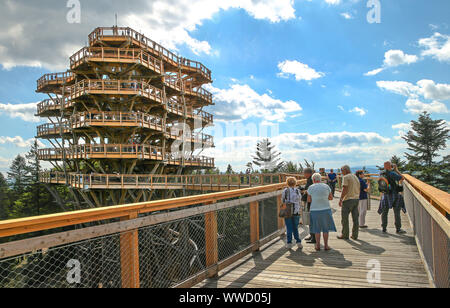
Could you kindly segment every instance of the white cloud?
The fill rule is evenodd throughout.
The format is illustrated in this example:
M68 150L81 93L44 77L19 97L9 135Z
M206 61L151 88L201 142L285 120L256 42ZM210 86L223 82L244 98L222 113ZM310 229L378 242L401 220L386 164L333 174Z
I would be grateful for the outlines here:
M314 69L305 64L295 60L291 61L292 60L286 60L279 63L278 66L280 72L277 76L284 78L288 78L293 75L297 81L305 80L309 81L323 77L325 74L321 72L318 72Z
M401 50L390 50L385 53L384 59L383 66L377 69L375 69L364 74L366 76L372 76L376 75L384 70L388 68L395 67L402 65L408 65L417 62L419 58L415 55L410 55L406 54Z
M430 103L425 103L420 101L416 99L408 99L405 106L406 106L405 112L406 112L414 114L419 114L425 111L429 112L430 113L439 113L444 114L449 113L447 106L443 103L436 101L434 101Z
M337 5L341 3L341 0L325 0L326 3L332 5Z
M242 120L253 117L261 118L267 121L284 122L288 113L303 111L302 107L296 102L292 100L284 101L274 98L265 93L261 95L247 85L232 84L228 89L222 89L216 88L210 85L204 87L214 94L214 99L216 104L211 110L217 120L232 121Z
M12 144L18 147L23 148L29 147L34 143L35 139L33 138L26 140L24 140L21 136L9 137L4 136L0 136L0 144ZM38 140L38 143L39 147L43 147L44 145L43 143Z
M337 107L339 110L344 111L345 110L343 106L339 105Z
M409 123L397 123L399 124L392 125L392 127L393 129L398 131L398 136L395 136L394 139L398 140L402 140L402 137L406 135L411 128L411 124Z
M366 76L373 76L378 74L384 70L383 68L377 68L379 69L375 69L364 74Z
M377 81L377 86L382 89L391 92L408 97L418 97L419 93L419 87L414 85L411 83L403 81Z
M409 97L405 105L406 107L405 112L415 114L421 113L427 111L430 113L449 113L448 109L445 103L441 102L441 100L446 100L450 99L450 84L437 84L431 80L419 80L416 85L403 81L378 81L377 86L382 89L407 97ZM421 102L420 97L431 101L429 102Z
M373 132L351 132L343 131L341 132L326 132L317 134L299 133L285 133L272 137L271 141L282 154L282 160L291 160L295 162L303 162L303 159L313 160L324 167L337 167L347 163L355 165L365 165L374 164L387 159L394 154L399 154L403 152L404 145L393 144L390 139ZM245 170L245 164L250 161L255 150L257 141L261 139L261 137L241 136L239 137L226 137L217 140L215 149L210 149L208 155L214 155L218 166L224 170L229 163L233 166L234 170Z
M437 84L432 80L421 80L417 82L417 84L420 88L419 92L420 90L421 95L423 95L425 99L440 100L446 100L450 99L450 84Z
M75 26L67 22L65 17L69 10L60 0L49 0L44 2L24 0L7 1L0 12L0 20L2 20L2 33L0 33L0 62L4 67L11 68L15 66L31 66L44 67L54 70L62 70L67 68L68 57L73 53L81 48L89 33L96 27L100 25L111 25L114 13L119 12L119 25L129 26L171 49L176 50L180 46L185 45L195 53L203 53L210 54L214 53L208 41L193 38L192 33L206 21L211 19L218 13L232 9L242 9L255 19L276 23L296 18L293 0L176 0L156 0L152 1L142 0L135 0L132 5L124 6L122 1L100 0L82 2L81 23ZM40 29L35 30L38 24Z
M429 56L439 61L444 62L450 62L450 36L446 35L436 32L431 37L419 39L418 43L420 47L424 48L421 54L423 56Z
M344 12L340 14L342 17L348 20L348 19L352 19L353 17L350 13L346 12Z
M37 123L41 121L38 117L35 116L37 103L19 104L4 104L0 103L0 115L4 114L12 118L19 118L25 121Z
M410 55L406 54L401 50L390 50L385 53L384 65L388 67L395 67L401 65L410 64L414 63L418 61L418 57L415 55Z
M436 83L432 80L428 80L424 79L417 82L417 84L415 85L411 83L403 81L378 81L377 86L382 89L411 98L417 98L422 95L425 99L436 100L446 100L450 99L450 84L442 84Z
M357 113L358 115L363 116L367 114L367 110L364 109L359 107L354 107L354 108L349 111L349 112L353 113Z

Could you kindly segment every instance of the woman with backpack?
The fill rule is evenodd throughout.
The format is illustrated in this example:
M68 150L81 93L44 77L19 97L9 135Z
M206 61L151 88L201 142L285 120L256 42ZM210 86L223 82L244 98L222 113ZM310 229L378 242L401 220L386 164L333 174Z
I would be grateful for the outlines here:
M293 236L296 241L298 249L303 249L299 235L298 229L300 218L300 206L301 194L298 188L296 188L297 180L293 177L287 178L287 183L288 187L283 190L282 197L282 207L280 213L280 217L285 219L287 237L286 248L290 250L293 246L292 242Z

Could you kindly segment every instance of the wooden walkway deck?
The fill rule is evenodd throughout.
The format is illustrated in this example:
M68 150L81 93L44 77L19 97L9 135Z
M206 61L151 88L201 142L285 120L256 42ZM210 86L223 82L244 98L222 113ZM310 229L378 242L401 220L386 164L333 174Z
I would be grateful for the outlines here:
M284 239L278 239L271 242L257 252L237 262L220 272L218 278L209 279L195 286L199 288L283 288L289 287L298 288L334 287L338 288L347 287L415 287L424 288L432 286L430 282L416 244L407 215L402 215L403 228L408 233L404 235L396 235L394 225L393 212L390 213L389 219L388 234L383 234L380 227L381 219L377 212L379 201L372 200L372 209L368 212L366 222L369 228L361 231L358 240L343 241L336 238L341 230L341 212L336 199L332 203L334 218L339 233L330 233L330 244L332 251L327 252L323 251L315 252L313 244L304 243L304 248L301 252L296 247L289 251L284 246ZM371 260L377 260L381 266L381 282L377 284L370 284L367 280L367 275L370 269L367 264ZM304 231L301 236L305 238L308 234Z

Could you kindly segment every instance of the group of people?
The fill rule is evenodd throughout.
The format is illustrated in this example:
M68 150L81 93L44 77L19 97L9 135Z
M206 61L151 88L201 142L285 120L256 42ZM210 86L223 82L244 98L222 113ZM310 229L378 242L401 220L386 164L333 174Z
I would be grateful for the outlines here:
M323 237L325 251L331 249L328 242L330 232L337 232L330 203L334 199L336 185L338 177L333 168L326 176L326 184L323 180L323 175L316 173L310 168L306 168L303 173L307 181L305 187L296 187L297 181L292 177L287 179L287 187L282 194L282 202L284 207L288 204L293 205L292 216L285 218L287 238L286 247L289 249L293 247L294 238L299 249L303 247L298 228L302 214L309 213L309 224L310 236L306 239L307 243L315 244L316 251L321 251L321 237ZM346 165L341 168L342 176L342 190L339 202L341 213L342 232L337 238L341 240L346 240L350 239L357 240L359 236L359 229L367 228L365 219L369 204L368 192L370 191L370 184L365 179L365 173L361 170L352 175L350 166ZM398 235L406 232L401 229L401 219L400 212L404 207L403 197L401 196L399 187L404 178L395 166L386 161L384 175L389 181L389 191L385 192L382 196L378 213L382 215L382 232L387 232L387 220L389 209L393 207L395 215L395 224ZM349 218L351 214L353 225L350 236Z

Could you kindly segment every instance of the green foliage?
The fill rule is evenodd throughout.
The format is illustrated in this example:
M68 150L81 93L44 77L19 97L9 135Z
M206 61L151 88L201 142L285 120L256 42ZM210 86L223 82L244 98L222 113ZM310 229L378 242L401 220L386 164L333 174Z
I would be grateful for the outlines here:
M0 220L3 220L8 218L8 214L10 205L9 194L9 188L5 178L3 174L1 172L0 175Z
M13 161L8 172L8 182L2 174L0 174L0 220L20 218L54 213L59 212L64 209L59 208L53 198L44 185L39 182L39 174L42 170L38 157L38 145L36 140L32 146L29 152L25 157L18 155ZM62 195L69 196L68 190ZM60 189L67 190L66 186Z
M395 155L390 159L391 163L397 165L398 168L400 172L406 171L405 170L406 162L402 160L401 159L401 158Z
M445 149L450 136L450 132L444 120L433 120L428 112L425 112L419 116L418 121L411 121L411 125L412 129L402 138L407 142L409 153L405 153L408 162L405 169L421 180L429 184L447 191L449 191L449 160L447 156L440 162L436 162L435 158L439 157L439 151Z

